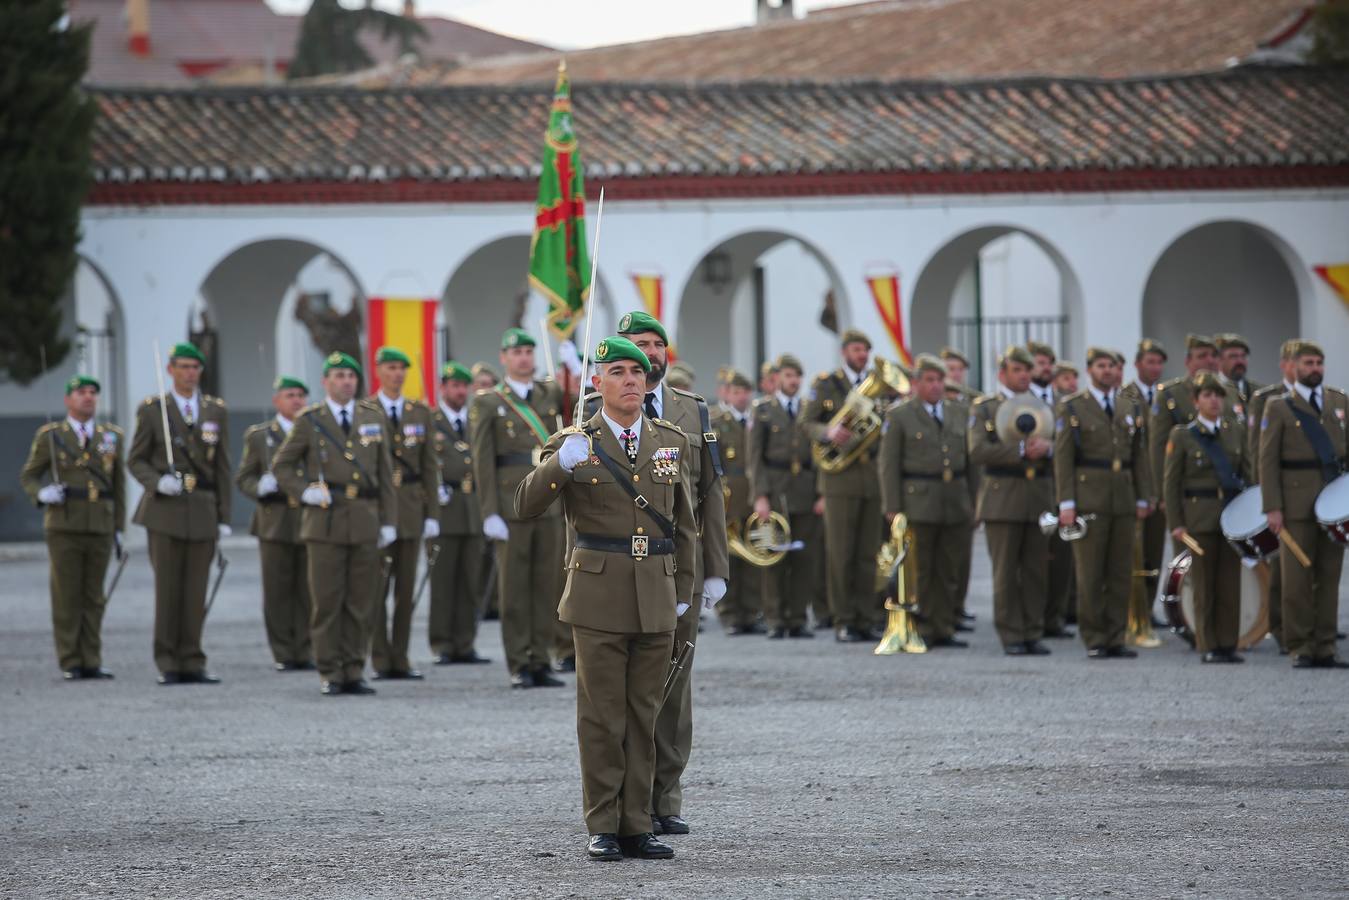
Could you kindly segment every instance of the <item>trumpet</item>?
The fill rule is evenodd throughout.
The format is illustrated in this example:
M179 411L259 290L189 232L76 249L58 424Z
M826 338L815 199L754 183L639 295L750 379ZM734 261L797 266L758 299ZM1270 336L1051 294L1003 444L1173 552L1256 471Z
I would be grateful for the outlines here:
M877 655L893 655L899 653L926 653L928 648L913 621L920 615L916 598L909 598L917 583L917 557L911 552L914 535L908 527L906 515L900 514L892 521L889 538L877 553L876 568L877 591L884 595L887 614L887 627L873 653Z
M1066 542L1072 542L1082 539L1088 532L1088 523L1096 518L1096 514L1084 514L1076 517L1073 524L1059 527L1058 531L1060 539Z
M792 547L790 524L786 517L776 511L769 511L768 521L761 521L757 514L752 514L743 525L737 522L728 522L727 527L728 548L732 554L751 565L762 568L769 568L780 562Z
M845 444L817 443L812 446L812 457L817 468L828 473L836 473L845 470L867 451L880 437L884 408L881 401L889 397L908 394L910 390L909 377L898 364L876 357L871 371L861 384L851 390L841 407L828 424L829 428L842 427L851 433Z

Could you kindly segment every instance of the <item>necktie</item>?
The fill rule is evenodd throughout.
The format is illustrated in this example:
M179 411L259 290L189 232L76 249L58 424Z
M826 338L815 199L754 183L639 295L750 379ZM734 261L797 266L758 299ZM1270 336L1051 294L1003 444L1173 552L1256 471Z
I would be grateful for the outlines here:
M530 402L532 395L532 387L527 389L523 398L526 403Z
M184 405L183 416L186 424L189 429L193 428L194 420L192 405L191 401L187 401Z
M632 430L624 430L621 435L625 451L631 464L635 464L637 459L637 436Z
M458 418L453 421L453 428L458 438L462 440L464 436L463 420Z
M940 412L940 407L935 404L931 406L931 414L938 426L942 426L942 418Z
M344 434L349 434L350 430L350 424L349 415L346 409L342 409L340 412L340 424Z
M1145 388L1146 392L1147 403L1149 407L1153 404L1153 389L1154 388L1150 387Z
M77 428L81 449L87 446L89 436L84 425L79 425Z
M1104 398L1104 410L1107 418L1113 420L1114 414L1114 410L1110 394L1106 394Z
M644 403L644 414L650 419L656 419L658 417L655 405L655 393L646 393Z
M796 417L796 408L795 399L788 400L787 409L787 413L790 420L794 421Z
M394 431L397 432L399 428L399 419L397 406L390 405L388 409L389 414Z
M1318 415L1321 413L1321 405L1318 398L1318 391L1314 389L1309 392L1309 400L1311 405Z

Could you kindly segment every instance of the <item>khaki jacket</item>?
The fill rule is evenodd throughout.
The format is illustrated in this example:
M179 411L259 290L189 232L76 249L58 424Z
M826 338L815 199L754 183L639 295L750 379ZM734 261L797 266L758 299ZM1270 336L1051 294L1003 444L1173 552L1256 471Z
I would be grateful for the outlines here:
M181 474L185 490L178 496L159 495L155 490L161 476L170 472L166 455L160 395L149 396L137 409L135 430L127 466L144 490L133 521L149 530L192 541L216 540L219 525L229 522L232 496L227 414L224 401L202 393L194 428L188 429L175 402L167 398L169 430L173 440L174 468Z
M1223 492L1218 474L1198 436L1201 425L1197 420L1188 425L1175 427L1166 446L1166 459L1162 495L1166 504L1167 530L1184 527L1193 534L1219 533L1221 511L1234 497ZM1244 424L1225 419L1219 423L1219 443L1234 471L1247 485L1250 480L1250 460L1247 454Z
M808 435L815 444L825 445L829 423L841 408L853 387L843 369L839 368L833 372L821 373L812 384L799 418ZM879 440L862 457L843 471L834 473L819 472L817 476L820 494L829 495L875 498L880 497L880 486L876 461L879 451Z
M681 461L692 449L683 431L665 420L642 420L637 462L632 464L599 414L586 421L585 430L625 472L631 472L632 484L650 506L675 524L674 553L636 558L632 553L573 547L566 562L567 576L558 614L564 623L615 633L655 633L673 631L677 624L676 605L693 601L697 539L688 469ZM613 539L630 548L635 539L665 539L658 524L615 479L609 469L593 456L569 473L562 469L556 454L568 434L553 435L543 450L543 461L520 482L514 502L522 517L531 518L545 514L560 497L568 525L582 539L587 536Z
M1061 400L1056 413L1058 421L1054 452L1054 467L1057 502L1074 501L1078 515L1092 513L1109 516L1134 514L1137 502L1151 498L1150 467L1146 454L1146 414L1141 406L1117 396L1112 421L1088 389L1084 389Z
M1005 398L1000 393L977 402L971 412L968 434L968 453L971 463L982 468L982 480L978 496L977 515L981 521L1035 523L1045 511L1054 511L1052 457L1030 460L1022 457L1020 443L1013 444L1003 441L996 433L995 421L997 412Z
M403 539L421 538L425 520L439 518L438 492L439 476L438 462L432 444L432 412L425 403L405 399L397 433L379 395L372 395L367 401L385 414L385 431L391 455L393 480L398 496L398 538Z
M812 511L817 496L810 441L802 426L803 420L804 398L797 397L797 418L793 422L775 395L755 400L752 411L754 424L749 433L748 461L751 497L766 496L774 509L785 514L804 514Z
M1156 478L1164 472L1166 444L1174 427L1188 424L1195 419L1196 411L1193 392L1193 379L1187 376L1175 378L1157 385L1153 405L1149 413L1149 458L1154 479L1154 488L1161 489ZM1244 421L1246 414L1245 403L1230 390L1224 402L1223 420Z
M749 458L749 427L740 425L734 414L723 408L719 408L711 414L711 425L717 435L723 466L723 492L726 498L725 515L730 522L743 524L753 510L748 466ZM748 420L749 411L745 414Z
M712 460L713 446L704 438L703 417L706 404L701 396L662 383L659 387L662 399L662 421L672 424L682 432L689 441L690 448L687 458L688 480L694 487L690 494L694 507L700 544L694 569L695 582L701 590L702 580L709 577L729 578L729 551L727 539L725 496Z
M1314 520L1314 502L1326 483L1315 449L1292 411L1292 405L1310 415L1316 415L1309 403L1294 391L1281 397L1273 397L1267 401L1262 419L1259 455L1263 511L1282 510L1285 520ZM1322 387L1323 407L1319 418L1331 442L1335 457L1343 468L1346 452L1346 419L1349 415L1349 403L1344 392L1336 388Z
M391 457L385 435L385 415L379 407L363 400L356 402L349 434L344 434L326 401L311 405L302 412L273 461L273 470L283 490L298 502L308 484L321 481L328 485L332 501L328 508L302 505L300 537L304 541L350 545L377 542L381 525L397 525L397 494L393 483Z
M969 521L971 517L966 440L969 410L964 404L948 400L942 400L940 427L924 404L915 396L891 408L885 416L879 461L884 513L903 513L912 524L956 524Z
M479 502L473 479L472 456L467 421L463 437L456 434L449 420L438 406L432 410L432 444L439 468L440 481L452 489L451 503L439 509L441 534L446 535L475 535L481 532L482 521Z
M265 497L257 498L257 485L261 476L271 470L276 453L285 440L286 434L274 417L270 422L256 424L248 428L244 435L243 450L235 482L241 492L256 503L250 522L250 533L263 540L294 544L300 541L301 509L297 498L289 495L282 489ZM298 477L304 479L302 463L297 473Z
M51 476L53 444L56 452L56 475L58 482L67 486L65 503L44 508L44 526L47 531L63 533L110 534L124 529L126 516L125 499L124 434L116 425L96 424L86 448L80 448L78 437L65 419L38 428L20 476L21 485L33 504L41 506L37 498L38 491Z
M514 403L532 410L548 436L555 431L563 400L559 386L551 380L532 382L529 402L522 401L504 382L496 388L479 391L470 401L469 426L474 474L474 485L479 495L481 513L484 518L497 514L507 521L524 518L513 506L518 486L532 470L546 439L540 439L533 428L515 409ZM551 509L544 514L551 516L561 516L561 509Z
M1261 431L1260 424L1263 419L1265 407L1271 398L1285 395L1287 390L1283 382L1279 381L1255 391L1247 404L1246 433L1248 442L1247 455L1250 460L1253 476L1253 483L1258 483L1260 475L1260 459L1259 454Z

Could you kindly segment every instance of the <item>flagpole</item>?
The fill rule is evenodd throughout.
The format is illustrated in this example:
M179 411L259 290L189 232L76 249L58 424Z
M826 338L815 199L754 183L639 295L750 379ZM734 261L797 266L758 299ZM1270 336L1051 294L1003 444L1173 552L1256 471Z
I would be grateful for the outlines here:
M577 408L572 422L578 429L582 428L582 418L586 386L589 380L590 361L592 350L590 345L592 332L594 300L598 292L598 262L605 191L603 185L600 190L596 214L594 238L591 251L590 293L582 305L582 313L585 318L585 331L584 342L581 349L582 359L582 376L578 391Z

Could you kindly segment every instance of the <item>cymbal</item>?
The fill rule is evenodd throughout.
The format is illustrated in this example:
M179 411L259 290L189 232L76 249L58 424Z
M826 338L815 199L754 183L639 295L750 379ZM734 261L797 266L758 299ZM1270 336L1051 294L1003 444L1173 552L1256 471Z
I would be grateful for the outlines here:
M995 429L1000 439L1009 442L1020 442L1036 437L1052 440L1055 432L1052 410L1043 400L1028 392L1011 397L1000 405L995 417Z

